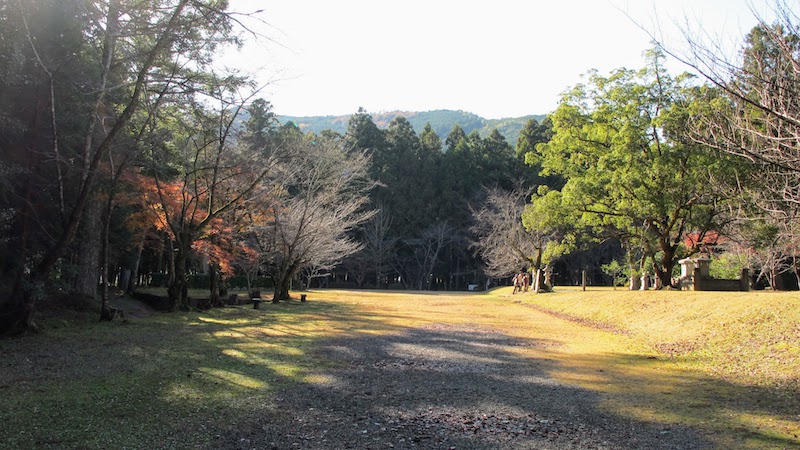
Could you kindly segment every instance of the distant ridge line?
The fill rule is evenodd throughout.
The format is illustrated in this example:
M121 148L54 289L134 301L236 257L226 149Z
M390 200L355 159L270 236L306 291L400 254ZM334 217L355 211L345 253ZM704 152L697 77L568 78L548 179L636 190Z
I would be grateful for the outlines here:
M476 130L483 137L487 136L493 129L497 129L513 147L516 144L520 131L531 118L540 122L547 116L543 114L497 119L486 119L476 114L460 110L449 110L444 109L428 111L393 111L370 113L373 121L379 128L385 129L396 116L405 116L418 135L428 122L443 142L455 125L459 125L467 135ZM325 130L331 130L341 134L346 134L349 119L353 114L345 115L309 116L294 116L278 115L280 123L294 122L303 132L310 132L319 133Z

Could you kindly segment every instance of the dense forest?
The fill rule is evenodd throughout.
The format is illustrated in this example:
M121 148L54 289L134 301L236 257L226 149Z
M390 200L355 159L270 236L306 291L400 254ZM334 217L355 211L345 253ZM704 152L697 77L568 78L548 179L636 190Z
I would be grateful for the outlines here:
M417 289L476 289L504 282L521 269L533 273L536 293L558 283L578 283L584 270L595 284L650 275L661 288L673 287L679 259L698 254L715 256L715 275L729 278L749 268L755 285L780 289L797 278L800 127L797 93L800 40L789 8L776 24L760 23L746 37L741 61L720 60L711 47L692 46L695 75L668 73L663 66L666 51L658 46L649 53L643 69L587 74L586 81L565 93L557 109L545 118L530 117L521 124L491 123L461 112L455 123L421 113L394 116L386 123L362 109L348 117L345 128L311 130L278 115L253 80L212 65L220 48L240 42L241 23L222 0L160 0L156 2L32 0L0 3L0 332L35 329L35 312L44 299L67 302L98 300L104 320L114 318L108 303L110 287L133 292L142 284L167 286L169 310L223 305L226 287L269 288L276 303L290 298L290 290L309 285ZM209 289L209 299L190 304L189 287Z

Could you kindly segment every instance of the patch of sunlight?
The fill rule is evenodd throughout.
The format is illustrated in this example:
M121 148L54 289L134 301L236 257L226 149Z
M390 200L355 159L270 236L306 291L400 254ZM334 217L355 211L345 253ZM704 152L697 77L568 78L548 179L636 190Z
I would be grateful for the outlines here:
M202 390L189 385L179 384L173 384L166 392L166 396L171 399L180 400L201 400L205 395Z
M466 361L490 364L498 364L503 362L495 358L486 357L450 350L446 350L440 347L431 348L425 345L409 344L393 344L390 352L396 355L413 358L422 359L457 361Z
M608 377L601 373L597 372L593 373L589 373L585 371L578 371L574 369L568 370L560 370L550 372L550 375L554 378L566 383L582 387L587 389L606 392L611 388L612 381Z
M275 363L269 365L269 369L273 371L277 375L289 378L292 378L299 375L301 368L295 365Z
M549 354L541 349L533 348L518 347L516 348L505 348L504 351L510 355L516 356L520 358L544 358Z
M249 364L262 366L268 370L272 370L277 365L286 364L287 361L296 361L298 359L291 357L295 355L289 355L289 357L284 357L287 355L274 355L266 356L250 355L247 360Z
M323 374L313 374L302 377L302 381L305 383L317 385L330 387L339 384L338 380L332 376Z
M225 355L240 359L248 360L250 359L249 355L241 351L234 349L225 349L221 352Z
M258 354L264 354L288 356L301 356L305 354L305 351L292 345L259 341L254 341L247 343L237 344L235 348L245 351L252 352ZM253 357L251 358L255 359L257 358Z
M198 321L206 323L212 323L216 324L229 325L246 324L252 321L252 318L224 319L205 316L201 316L197 318Z
M779 418L765 413L759 414L737 411L730 414L734 414L742 425L752 432L757 433L769 438L775 438L791 442L800 445L800 433L798 433L798 425L796 421L791 421Z
M678 423L687 419L679 415L651 405L625 405L618 402L613 402L613 405L607 405L608 409L621 416L645 423L652 423L656 422L667 423Z
M283 346L275 346L272 350L276 353L286 356L300 356L305 355L306 352L299 348L285 345Z
M354 328L351 333L371 335L379 336L388 334L392 332L392 330L377 329L359 328Z
M243 337L247 337L245 334L235 329L227 329L212 333L211 336L216 339L225 338L232 338L236 337L239 338Z
M209 368L201 368L197 370L203 374L222 382L248 389L259 389L264 388L268 385L264 381L238 373L219 369Z
M563 386L564 383L550 376L541 376L527 375L510 377L505 374L496 374L498 375L490 374L489 378L510 384L527 384L541 386Z

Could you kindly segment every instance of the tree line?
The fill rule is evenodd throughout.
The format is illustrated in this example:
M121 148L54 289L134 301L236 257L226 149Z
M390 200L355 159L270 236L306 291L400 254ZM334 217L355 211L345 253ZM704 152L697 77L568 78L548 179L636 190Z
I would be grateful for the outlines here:
M746 37L741 61L719 60L714 50L695 42L690 55L681 55L702 77L669 74L662 65L666 48L655 47L642 70L619 69L607 75L590 72L584 82L565 93L557 109L543 121L529 120L513 147L497 129L485 136L456 127L441 137L428 125L418 134L404 116L380 129L364 109L351 116L346 132L303 133L292 122L281 123L252 79L214 67L214 57L223 46L237 45L248 30L223 0L161 0L146 3L117 0L0 2L0 172L0 332L34 329L36 306L46 299L100 298L103 319L113 318L108 289L112 282L127 291L154 273L166 280L170 309L189 309L189 274L206 272L211 295L200 307L222 304L227 279L239 274L251 288L257 276L270 277L275 302L287 299L293 283L415 289L467 289L526 270L536 272L535 289L545 288L555 278L574 283L577 271L619 261L631 276L644 273L655 276L660 286L672 285L678 259L702 252L720 254L733 265L752 268L760 279L777 288L780 273L797 273L798 130L797 95L798 22L785 2L777 1L778 22L760 22Z
M690 40L690 55L680 55L659 44L647 53L647 65L640 70L618 69L607 75L591 71L584 82L565 92L557 109L541 124L531 120L520 137L512 159L496 130L483 140L471 135L465 141L457 126L448 136L442 152L407 152L397 176L381 161L381 142L362 143L363 149L372 147L379 168L373 175L387 188L373 196L392 217L403 222L387 233L396 251L393 257L405 256L406 264L397 264L393 273L411 281L415 274L401 272L424 259L418 254L439 255L442 236L467 236L468 245L457 245L458 237L447 243L451 249L470 249L480 276L506 278L522 269L536 272L535 286L546 288L555 276L575 282L579 270L618 266L632 280L644 275L654 277L656 287L675 287L679 260L698 254L714 256L716 276L735 278L746 268L753 274L752 284L776 289L800 284L797 230L797 76L800 22L786 1L775 2L776 21L771 24L759 17L759 22L744 38L739 60L722 60L716 47ZM420 276L445 280L454 263L429 264L406 287L431 288ZM687 63L697 73L672 75L663 67L666 53ZM417 148L414 139L393 137L401 120L386 131L390 145ZM436 135L428 127L418 136L422 148L440 148ZM456 267L467 267L469 256L455 261ZM417 215L426 204L428 221ZM425 190L434 185L434 200ZM392 156L403 155L405 150L391 151ZM482 189L470 190L479 181Z
M424 273L438 272L445 253L458 254L448 243L466 240L467 202L486 183L505 182L522 172L519 157L498 132L484 138L455 130L446 144L454 150L447 159L440 140L429 128L418 137L405 119L397 118L385 133L371 124L368 113L356 114L345 136L333 132L303 133L291 123L279 124L270 104L258 96L262 87L234 71L223 71L214 65L214 57L223 46L238 45L245 28L240 16L227 12L226 0L162 0L146 3L117 0L0 2L0 85L2 141L0 192L0 331L33 329L36 306L47 300L101 299L103 319L112 318L108 288L113 283L128 291L147 275L159 275L167 283L170 309L189 309L189 274L200 270L208 273L211 295L202 307L221 303L226 279L237 273L250 281L260 274L271 278L274 302L287 299L292 282L302 273L307 280L346 266L356 280L371 272L375 284L388 285L391 281L410 287L430 287L435 282ZM356 269L375 245L376 228L395 240L392 258L378 258L378 273ZM464 247L454 260L473 278L478 266Z
M140 273L157 271L167 275L170 310L189 308L187 276L201 261L210 273L212 294L208 304L218 303L222 279L238 270L245 274L255 263L275 281L274 301L287 298L289 282L305 264L328 264L360 248L346 232L374 214L365 204L373 184L366 173L369 156L343 145L333 137L303 135L294 126L277 126L269 103L258 98L260 87L244 76L214 68L213 57L223 45L237 45L243 32L240 17L228 12L226 0L161 0L156 2L39 0L0 3L0 79L2 143L0 194L0 332L33 329L36 306L46 299L101 298L103 318L111 319L108 288L114 278L123 289L130 289ZM251 117L244 125L240 119L246 109Z
M456 124L443 141L429 124L417 135L408 120L401 116L395 118L386 129L379 128L366 111L361 110L350 119L345 139L349 146L366 151L372 156L370 174L377 183L371 194L372 203L380 212L358 232L365 245L364 249L346 260L340 269L346 271L354 286L385 287L399 287L413 289L466 289L468 285L484 283L486 279L481 258L476 253L472 211L483 202L487 194L486 186L508 190L519 184L532 185L540 178L524 162L524 149L547 139L549 125L532 120L528 121L522 132L524 143L514 149L496 129L483 138L476 130L468 134Z
M411 123L415 131L419 134L426 125L430 124L434 132L441 137L446 137L456 123L468 134L477 129L482 136L488 135L495 128L506 138L509 143L515 146L521 130L529 119L535 119L540 123L547 115L530 115L519 117L496 119L486 119L475 114L464 111L446 110L433 110L431 111L384 111L371 113L373 122L380 128L386 129L391 120L398 116L403 116ZM329 130L342 134L346 133L351 114L336 116L287 116L278 114L278 118L282 122L292 121L305 131L312 131L316 133Z

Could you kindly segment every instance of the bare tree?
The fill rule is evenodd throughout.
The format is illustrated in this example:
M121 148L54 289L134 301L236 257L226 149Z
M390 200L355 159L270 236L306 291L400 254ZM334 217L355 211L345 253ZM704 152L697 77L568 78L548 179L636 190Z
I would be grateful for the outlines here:
M732 255L737 255L743 266L752 270L756 275L756 279L765 279L772 289L781 289L783 284L778 281L781 274L792 273L800 284L800 274L797 257L800 252L800 226L798 220L800 216L800 209L791 204L770 202L772 206L762 202L754 208L756 211L741 215L734 227L727 233L727 239L720 244L721 250ZM758 203L758 196L752 196L754 203Z
M738 216L738 222L745 230L735 230L732 237L737 239L748 233L753 223L760 223L763 229L775 229L774 240L757 239L750 251L763 276L774 286L778 272L791 270L789 262L797 252L795 232L796 210L800 204L800 104L797 100L800 96L800 20L794 2L775 0L772 9L775 19L770 21L753 9L757 23L744 38L742 50L733 58L714 37L691 31L687 25L683 33L689 50L683 51L670 50L662 42L661 47L669 54L691 67L708 80L713 88L702 91L704 95L693 114L690 135L696 142L739 156L750 162L750 170L740 172L741 188L746 201L758 207L762 212L746 211Z
M385 208L379 208L375 216L363 227L364 243L365 244L364 253L375 276L375 287L380 288L384 285L384 281L389 260L398 239L388 235L392 225L391 216Z
M364 245L361 250L347 258L342 266L355 281L358 288L362 288L370 273L375 276L374 286L377 290L385 285L388 270L391 266L390 259L393 255L398 238L388 236L392 222L391 217L386 208L378 205L374 216L356 231L355 236Z
M537 251L536 241L523 225L522 216L526 202L530 192L517 190L513 191L506 191L497 187L486 189L486 197L479 209L471 209L474 222L471 231L475 237L472 246L484 261L486 274L491 277L500 278L519 272L521 268L527 268L532 267L534 263L533 259Z
M773 24L754 12L759 23L746 35L740 59L731 59L716 39L708 39L687 30L684 34L689 48L686 52L673 51L661 45L667 53L691 67L707 79L717 89L707 90L702 109L693 116L694 124L691 136L696 142L749 159L756 167L760 186L772 194L775 199L791 203L800 203L800 105L797 101L800 96L800 19L794 7L786 0L775 0L773 11L777 19Z
M349 255L361 249L362 245L349 236L348 232L372 217L375 212L367 209L368 193L374 184L367 176L369 158L365 153L343 149L342 143L334 139L297 136L287 144L296 157L281 164L284 174L278 177L283 181L273 187L271 214L264 225L254 230L265 258L267 271L271 273L275 284L273 302L288 299L292 281L303 268L328 269Z
M533 258L537 251L536 241L525 228L522 222L522 214L530 192L524 191L504 191L498 187L486 189L486 198L480 208L471 210L474 222L471 230L475 238L471 245L483 259L485 266L485 273L491 277L498 278L506 277L518 272L522 268L532 267L534 263Z
M445 247L458 238L456 229L445 222L439 222L433 224L424 230L418 238L406 239L402 242L411 250L411 257L405 262L396 266L399 271L404 268L409 282L414 284L418 290L430 290L432 286L435 268Z
M484 260L486 274L495 278L506 277L521 270L530 270L534 273L533 286L535 292L549 289L549 263L564 251L561 240L564 216L556 205L560 200L560 193L542 188L536 195L531 195L534 191L518 187L510 192L496 187L486 190L486 198L480 209L473 209L473 218L475 222L471 230L476 237L472 245ZM527 199L532 199L534 203L528 203Z

